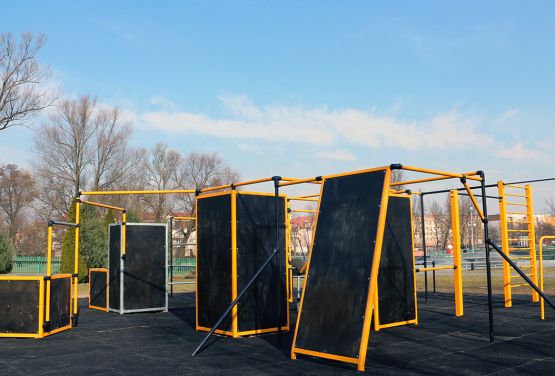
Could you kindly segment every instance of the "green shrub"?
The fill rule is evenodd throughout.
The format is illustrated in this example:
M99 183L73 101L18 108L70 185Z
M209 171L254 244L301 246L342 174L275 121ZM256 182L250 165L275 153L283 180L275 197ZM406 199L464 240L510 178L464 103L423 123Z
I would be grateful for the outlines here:
M0 274L9 273L13 269L14 246L12 242L8 233L2 229L0 229Z

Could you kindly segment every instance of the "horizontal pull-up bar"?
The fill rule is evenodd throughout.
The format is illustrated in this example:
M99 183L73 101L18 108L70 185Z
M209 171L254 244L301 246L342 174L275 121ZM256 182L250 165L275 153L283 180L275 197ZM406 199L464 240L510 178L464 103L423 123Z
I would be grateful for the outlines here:
M54 225L58 225L70 227L79 227L79 224L60 221L49 220L48 222L48 226L50 227Z
M317 202L320 200L316 198L312 198L294 197L289 197L288 200L291 201L306 201Z
M438 170L422 168L411 166L399 165L399 169L430 174L448 177L455 178L460 178L465 177L471 180L482 181L481 177L477 176L480 173L476 171L471 172L459 173L446 172Z
M192 189L176 189L172 190L133 190L125 191L127 190L113 191L86 191L80 192L80 195L133 195L162 194L187 194L196 193L196 190Z
M312 178L300 179L297 180L289 181L282 183L279 184L280 188L281 187L293 185L305 183L309 183L320 182L322 179L322 177L316 177Z
M315 213L317 212L316 210L312 210L296 209L290 209L290 212L305 213Z
M127 209L119 207L106 204L99 203L90 201L82 200L79 201L83 204L85 204L98 207L110 209L122 211L124 211Z
M196 217L189 216L179 217L181 216L178 216L174 217L170 217L170 219L174 220L183 221L192 220L192 221L196 220Z
M553 178L548 178L536 179L521 181L512 182L508 183L504 183L504 185L508 184L510 185L517 184L534 183L538 182L555 181L555 177ZM424 192L420 194L424 195L432 194L447 193L454 189L443 189L445 190L440 190ZM486 187L484 188L496 188L499 186L496 184L489 184L484 186ZM473 186L469 188L473 190L476 189L480 189L483 187L479 186ZM466 189L464 188L453 188L458 191L462 191Z
M445 266L428 267L420 268L416 268L415 271L418 272L434 271L443 270L452 270L456 268L456 266L454 265L443 265Z

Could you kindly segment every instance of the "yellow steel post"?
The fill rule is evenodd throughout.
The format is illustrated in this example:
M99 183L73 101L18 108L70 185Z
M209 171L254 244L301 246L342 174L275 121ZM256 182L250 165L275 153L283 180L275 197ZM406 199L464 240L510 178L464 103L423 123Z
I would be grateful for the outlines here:
M528 244L530 255L530 274L529 276L533 282L537 285L538 283L538 278L536 256L536 247L534 221L534 216L532 194L532 189L529 183L525 186L526 206L527 210ZM539 302L539 294L535 290L531 289L532 291L532 302Z
M285 199L286 205L285 209L286 233L285 237L286 239L286 248L285 246L287 257L287 280L289 285L287 291L288 289L288 299L289 303L293 303L293 274L291 262L292 258L292 254L290 244L290 223L291 219L290 208L290 198Z
M452 237L453 249L454 271L455 312L456 316L460 316L464 315L463 302L462 267L461 252L460 222L459 217L459 209L458 190L450 190L450 197L451 215L452 223Z
M39 280L39 304L38 311L39 309L38 316L38 331L37 335L38 339L43 337L44 329L43 325L44 323L44 310L45 312L44 303L44 293L45 295L44 279Z
M48 230L47 239L48 243L47 248L47 269L46 273L48 278L47 277L46 284L46 322L50 322L50 307L51 287L51 283L50 279L52 272L52 240L53 242L52 235L52 223L48 223Z
M73 280L74 284L73 305L73 315L77 315L78 309L78 289L79 255L79 250L80 246L79 242L80 228L80 201L81 200L77 199L75 205L75 232L74 255L74 275Z
M357 367L358 371L364 371L371 323L375 301L375 296L377 293L377 282L381 256L385 227L391 177L391 170L389 167L384 170L384 182L381 200L375 244L370 280L368 296L364 318L363 329L359 351L359 357Z
M121 252L122 256L125 256L126 254L126 224L127 226L126 219L127 219L126 215L126 211L124 210L122 213L122 227L121 234L122 238L121 245L122 249Z
M413 202L412 195L409 199L410 203L410 215L411 237L411 249L413 268L413 283L414 291L415 313L415 325L418 325L419 321L418 320L418 304L417 293L416 276L416 272L414 271L415 265L415 250L414 243L415 235L414 231L413 210Z
M555 236L544 236L539 239L539 287L541 291L544 291L544 286L543 265L543 243L545 239L555 239ZM543 298L541 298L540 301L540 316L541 320L545 320L545 303Z
M508 226L507 219L506 200L504 183L502 181L498 181L499 206L500 216L500 226L502 249L506 255L510 257L510 253L508 237ZM505 307L512 307L511 275L511 266L503 259L503 270L504 292L504 301Z
M237 213L236 209L237 199L237 191L232 189L231 194L231 270L231 301L234 301L237 297L237 235ZM233 337L235 338L239 337L238 330L238 306L237 304L232 308L231 315L232 325L232 329Z

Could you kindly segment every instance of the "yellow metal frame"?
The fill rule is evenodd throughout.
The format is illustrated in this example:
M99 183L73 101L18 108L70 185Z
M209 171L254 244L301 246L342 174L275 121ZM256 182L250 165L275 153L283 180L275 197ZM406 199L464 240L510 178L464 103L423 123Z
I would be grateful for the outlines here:
M510 243L513 241L521 241L511 233L527 233L526 240L528 244L526 248L529 252L529 257L527 257L530 263L528 277L538 286L538 267L536 259L536 246L534 222L532 195L532 189L530 185L515 185L509 184L499 181L497 184L499 197L500 223L503 252L509 257L513 249ZM531 291L532 302L540 302L539 294L527 284L513 284L513 279L521 276L512 274L510 265L503 259L504 302L506 308L512 307L512 289L519 287L529 287ZM509 229L509 223L525 224L527 229ZM507 206L516 206L525 208L524 212L507 211ZM511 215L518 215L525 216L526 219L517 221L507 219ZM523 194L506 193L506 187L514 189L523 190ZM525 203L508 201L507 197L525 198Z
M70 319L69 320L69 324L65 326L49 331L48 332L44 331L42 337L46 337L55 334L72 328L72 317L71 313L72 309L71 304L73 297L71 282L72 282L72 274L58 274L50 277L50 279L69 279L70 283L70 296L69 315ZM49 314L50 310L50 307L46 306L46 310ZM48 295L46 300L50 301L50 297ZM50 292L47 293L50 294ZM50 320L45 320L48 321Z
M195 219L198 218L198 200L220 196L230 196L231 206L231 301L235 300L238 294L237 279L237 230L236 226L237 222L237 196L241 195L275 197L275 194L262 192L229 190L224 190L227 186L216 187L219 191L214 193L211 188L204 191L210 193L202 193L196 197L197 203L195 207L197 211ZM218 329L214 333L237 338L244 336L277 332L279 328L275 327L243 331L239 330L238 315L238 304L232 308L231 315L231 331ZM288 207L288 199L286 194L279 194L279 197L284 199L285 241L285 254L284 258L286 271L289 270L289 230L288 215L287 211ZM195 266L196 272L196 286L195 297L196 303L195 307L196 331L210 331L211 328L199 325L198 320L198 241L196 244L196 255L197 261ZM290 330L289 302L289 297L290 283L286 273L286 320L287 324L281 327L282 332ZM262 182L272 181L271 177L270 179L262 179L250 182L247 184L254 184ZM198 219L195 224L198 235ZM247 185L242 183L237 183L241 185Z
M374 318L373 327L375 331L379 331L383 329L407 325L418 325L418 308L417 304L416 283L416 272L413 267L413 279L414 292L415 314L415 318L411 320L405 320L397 322L385 324L381 324L379 316L379 294L378 283L376 283L376 287L374 306ZM412 203L411 196L407 194L397 193L390 193L388 197L400 197L408 199L410 204L410 208L411 246L411 260L413 260L413 266L414 268L414 225L412 215Z
M295 346L301 314L304 301L304 296L306 284L309 277L311 259L313 247L321 201L320 199L311 248L307 265L307 272L303 289L296 327L291 352L291 358L296 360L296 355L300 354L318 357L350 363L357 365L358 370L364 371L371 323L372 319L375 300L377 280L377 276L379 268L385 223L391 178L391 169L388 167L382 167L326 176L322 178L320 198L327 179L337 177L353 175L377 171L384 171L385 175L380 208L377 233L370 279L368 289L368 295L367 299L358 358L347 357L339 355L304 349ZM309 182L306 179L298 182Z
M88 295L89 306L88 304L89 309L93 309L102 311L107 312L110 310L108 309L109 303L109 291L108 286L109 282L108 269L106 268L90 268L89 271L89 297ZM91 305L91 273L94 272L104 272L106 275L106 307L102 307Z
M33 333L0 333L0 338L44 338L44 332L43 327L44 323L45 303L45 282L43 276L16 276L0 275L0 281L39 281L39 287L38 314L37 331Z
M455 310L455 315L458 317L463 316L464 312L463 292L462 273L461 239L460 232L459 205L458 192L457 190L450 190L450 202L451 212L452 228L454 276Z
M539 240L539 287L542 292L544 291L544 284L543 263L543 242L547 239L555 240L555 236L542 236ZM541 320L545 320L545 303L544 299L540 297L540 316Z

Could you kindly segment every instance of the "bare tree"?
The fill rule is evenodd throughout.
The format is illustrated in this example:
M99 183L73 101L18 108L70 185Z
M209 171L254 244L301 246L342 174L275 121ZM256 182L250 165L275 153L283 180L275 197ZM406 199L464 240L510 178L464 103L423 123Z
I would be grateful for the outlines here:
M2 33L0 37L0 131L14 126L23 125L28 120L47 107L51 106L58 96L41 86L51 77L51 68L42 66L37 62L36 55L44 45L47 37L42 33L36 37L29 33L23 33L18 45L14 39L11 33Z
M209 187L231 184L240 180L240 173L228 166L218 153L206 153L190 152L182 161L176 177L179 186L185 188L190 188L198 190ZM195 213L195 197L192 195L184 195L179 197L178 203L180 210L189 213ZM183 231L187 234L184 234L186 241L194 228L194 223L188 221L184 226Z
M46 208L50 208L60 215L67 213L73 199L83 188L106 189L122 177L129 162L117 160L126 156L128 139L130 135L130 127L119 122L119 110L99 107L96 99L89 96L83 96L75 100L66 100L61 103L57 111L50 119L50 124L43 126L35 135L35 151L38 157L35 166L41 185L41 193L40 200Z
M35 193L35 184L31 176L27 171L20 169L14 164L0 166L0 208L5 216L8 224L9 235L15 242L15 238L20 220L20 215L23 209L27 207L33 201Z
M125 175L133 164L133 159L129 157L132 152L127 145L132 132L132 127L128 124L120 124L120 111L116 107L115 109L103 109L98 111L96 120L98 128L96 134L94 149L96 149L93 158L93 175L92 190L102 190L107 188L122 180Z
M433 237L435 241L436 250L445 249L446 246L449 239L451 226L450 219L450 213L444 205L442 205L436 201L433 201L429 208L429 214L432 222L432 226Z
M393 183L397 183L403 181L405 176L404 170L399 169L395 169L390 171L392 172L391 176L391 182ZM405 189L405 185L398 185L398 186L391 187L396 190L401 191Z
M159 143L152 148L145 157L143 167L147 179L146 182L148 189L157 190L165 190L174 189L178 186L176 173L180 167L182 160L181 154L177 151L169 149L167 145ZM154 215L156 221L161 221L171 213L174 209L175 201L167 195L159 194L161 195L144 195L143 202Z
M548 198L550 199L546 199L545 204L546 202L547 209L549 214L555 216L555 202L553 198Z

